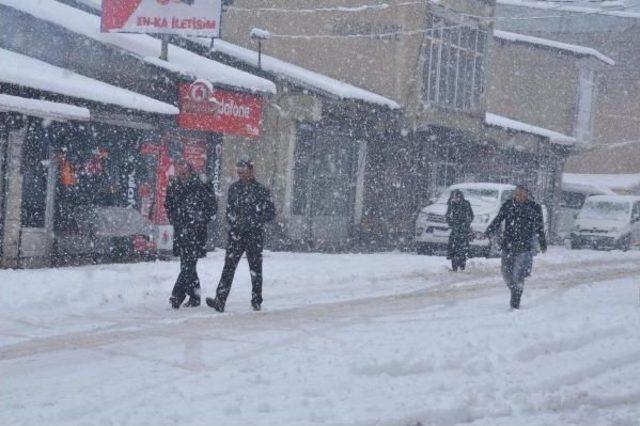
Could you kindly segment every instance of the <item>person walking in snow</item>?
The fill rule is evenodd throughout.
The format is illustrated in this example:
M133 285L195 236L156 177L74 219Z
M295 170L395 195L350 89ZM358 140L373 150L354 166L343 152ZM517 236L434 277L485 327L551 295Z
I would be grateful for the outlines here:
M501 241L502 256L501 261L501 269L504 280L511 293L510 305L512 309L519 309L524 285L524 280L531 268L534 237L537 236L541 252L546 252L547 244L544 229L542 209L540 205L530 199L528 189L522 185L518 185L513 198L502 205L498 214L486 230L486 236L491 237L498 234L504 221L504 229Z
M262 298L262 255L264 240L264 226L275 218L275 208L269 190L255 179L253 163L249 160L241 160L236 165L236 171L240 179L230 186L228 193L228 202L226 210L226 217L229 227L224 268L217 289L215 298L206 298L206 304L219 312L223 312L231 287L236 268L242 255L246 253L251 274L252 288L251 306L256 311L261 310Z
M212 182L204 183L185 160L180 159L174 162L175 177L171 179L167 192L165 207L170 224L174 226L173 249L173 254L180 257L180 272L169 300L172 308L179 309L187 294L190 300L183 307L197 307L201 304L200 283L196 268L198 259L206 255L207 226L217 212L217 205L214 187Z
M451 260L453 271L464 270L466 266L466 260L469 247L469 241L471 230L471 223L474 217L473 211L470 203L464 197L462 191L456 189L452 191L448 201L445 218L451 230L448 243L447 258Z

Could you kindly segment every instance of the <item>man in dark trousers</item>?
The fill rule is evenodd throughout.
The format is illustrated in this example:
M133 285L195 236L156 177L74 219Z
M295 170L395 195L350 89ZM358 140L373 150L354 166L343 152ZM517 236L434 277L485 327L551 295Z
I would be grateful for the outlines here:
M525 277L529 274L532 262L534 238L537 234L540 250L544 253L547 247L541 206L530 199L529 192L525 186L517 185L514 197L503 204L498 214L486 230L486 234L490 237L499 233L503 220L504 222L504 230L501 241L502 257L501 270L505 281L511 293L510 305L512 309L519 309L521 296L523 291Z
M196 307L200 305L200 283L196 268L198 259L206 255L207 226L216 214L217 205L213 183L204 183L184 159L175 160L174 167L177 176L171 179L167 192L165 207L170 224L174 226L173 249L173 254L180 257L180 273L176 282L169 300L172 307L178 309L188 294L190 298L184 307Z
M268 189L255 180L253 163L249 160L242 160L236 164L239 180L232 184L229 189L227 202L226 217L229 227L228 238L224 267L215 298L206 298L206 304L220 312L224 311L225 304L230 290L237 265L242 255L246 253L250 269L252 285L252 292L251 305L255 311L260 311L262 302L262 255L264 240L264 225L275 218L275 209Z

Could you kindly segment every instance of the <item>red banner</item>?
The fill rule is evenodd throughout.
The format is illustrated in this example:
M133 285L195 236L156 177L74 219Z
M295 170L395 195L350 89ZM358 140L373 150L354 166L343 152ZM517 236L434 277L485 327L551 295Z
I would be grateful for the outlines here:
M198 81L192 84L184 83L180 84L179 89L180 114L178 119L180 127L197 130L254 137L260 137L262 125L262 97L214 89L206 82Z

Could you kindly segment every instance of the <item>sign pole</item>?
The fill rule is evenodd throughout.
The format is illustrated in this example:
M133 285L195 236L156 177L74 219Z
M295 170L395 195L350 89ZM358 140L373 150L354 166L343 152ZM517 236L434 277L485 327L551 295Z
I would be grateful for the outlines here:
M169 37L170 36L162 34L164 35L161 35L161 50L160 59L163 60L167 61L168 59L168 51Z

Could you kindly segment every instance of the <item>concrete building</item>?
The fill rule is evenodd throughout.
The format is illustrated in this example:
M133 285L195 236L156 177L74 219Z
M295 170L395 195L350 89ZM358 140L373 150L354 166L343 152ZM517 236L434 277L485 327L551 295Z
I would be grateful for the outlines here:
M282 1L276 6L261 0L236 0L224 14L223 39L247 47L255 45L249 36L252 28L261 28L272 33L271 38L262 43L262 49L269 54L367 89L396 101L402 108L399 119L388 128L386 143L373 146L368 152L366 187L362 228L373 240L393 241L398 245L411 244L415 214L446 186L465 181L525 182L537 189L539 198L552 205L557 198L558 179L575 138L559 134L563 129L551 133L540 124L534 128L504 117L487 122L487 71L490 64L495 1L463 1L419 2L392 1L382 4L372 1Z
M596 1L578 0L567 3L547 1L498 0L496 11L496 28L593 48L615 60L615 66L604 68L600 77L596 81L596 104L592 145L582 153L571 156L567 164L567 170L574 173L619 174L637 174L640 170L640 76L640 2L636 0L614 1Z

